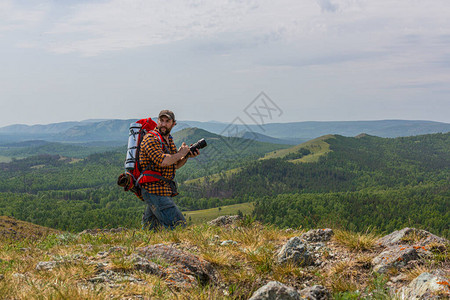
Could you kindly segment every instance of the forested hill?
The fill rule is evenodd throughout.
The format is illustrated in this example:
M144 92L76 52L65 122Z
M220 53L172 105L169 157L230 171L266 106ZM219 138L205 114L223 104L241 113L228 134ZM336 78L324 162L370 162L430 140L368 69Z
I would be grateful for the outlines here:
M209 177L191 182L197 189L191 189L191 197L221 197L226 190L229 198L244 198L248 201L255 201L255 215L259 220L285 227L339 226L354 230L364 230L370 227L383 231L387 231L404 226L416 226L449 236L450 208L450 133L390 139L366 135L353 138L334 135L327 136L287 149L277 151L266 156L266 159L256 161L243 165L237 172L216 175L212 181Z
M19 152L27 158L7 158L11 161L0 162L0 173L2 177L0 184L0 215L13 216L18 219L58 229L78 231L98 227L139 226L143 208L142 202L130 192L125 192L116 185L117 178L124 170L126 146L122 146L120 150L110 151L86 155L91 151L97 151L97 146L70 147L69 145L55 143L38 142L11 144L7 146L3 155ZM182 141L191 144L204 137L208 144L199 157L191 160L181 169L177 171L176 181L180 182L235 167L247 160L252 161L261 157L266 153L288 147L289 146L252 141L247 139L223 137L200 129L188 128L175 133L174 138L178 147ZM234 204L237 200L221 201L218 205L207 199L189 199L184 190L180 187L180 194L175 200L183 210L206 208L219 205ZM40 155L27 156L33 152Z
M296 192L322 192L355 191L367 188L383 189L439 182L443 183L448 182L450 174L450 133L388 139L368 135L352 138L335 135L322 139L317 139L315 143L307 143L294 147L295 151L281 150L276 152L286 153L280 157L254 161L244 165L239 172L215 181L204 180L202 187L199 191L209 196L220 196L214 192L228 190L235 197L244 195L257 196ZM308 156L315 156L311 149L324 149L326 144L330 149L323 152L322 156L317 157L317 162L305 163L297 163L302 159L307 160Z
M294 147L252 141L247 139L223 137L200 129L186 129L173 134L178 146L181 141L192 143L205 136L208 144L199 157L191 160L177 172L180 194L175 200L182 210L194 210L246 202L255 202L255 217L262 221L285 227L290 226L319 227L330 223L335 227L342 226L349 229L365 230L369 226L376 226L379 231L390 231L407 226L413 226L448 236L450 187L450 133L398 138L381 138L364 134L354 138L335 135L325 136ZM134 195L125 192L116 185L117 176L123 171L124 150L105 152L79 158L63 156L56 153L29 157L0 164L0 214L58 229L78 231L98 227L139 226L143 205Z

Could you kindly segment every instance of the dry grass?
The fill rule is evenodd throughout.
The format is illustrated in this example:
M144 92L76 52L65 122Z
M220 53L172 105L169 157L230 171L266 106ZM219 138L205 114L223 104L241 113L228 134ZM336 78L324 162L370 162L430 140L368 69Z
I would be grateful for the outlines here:
M270 281L275 277L281 280L300 273L290 266L275 266L273 262L276 248L288 239L288 235L274 227L265 227L255 222L248 222L243 226L235 228L224 228L202 225L179 228L172 231L151 232L139 230L129 230L117 233L105 233L76 235L72 234L52 234L37 240L18 240L4 239L0 247L0 273L4 277L0 281L0 292L2 298L21 299L104 299L133 297L139 294L145 298L168 299L225 299L248 298L249 294L258 288L260 277ZM158 243L173 244L209 261L219 273L224 286L201 286L186 291L176 290L159 277L134 270L132 261L128 256L138 248ZM146 284L138 284L127 282L117 282L113 285L97 283L93 284L88 280L100 274L96 265L106 260L109 264L105 269L139 278ZM37 271L36 266L39 261L57 261L59 265L51 270ZM232 240L238 243L225 246L219 245L223 240ZM117 252L108 252L112 247L121 247Z
M0 245L0 284L0 298L15 299L130 299L138 297L146 299L248 299L253 292L268 281L277 280L299 289L305 285L323 284L333 293L362 291L370 285L373 278L371 261L375 253L366 250L373 250L378 236L368 231L362 234L343 231L335 231L334 241L328 243L320 258L326 262L326 267L299 267L293 264L277 264L275 259L278 251L291 237L301 235L302 231L284 231L271 226L264 226L256 222L246 222L235 228L212 227L205 225L195 225L170 231L152 232L140 230L128 230L117 233L101 233L94 235L54 234L35 240L29 239L19 240L5 239ZM177 289L158 276L135 270L130 255L136 252L137 248L160 243L171 244L178 248L192 253L210 262L220 276L219 284L194 287L189 289ZM93 283L89 280L99 275L101 268L97 265L104 262L108 263L102 270L115 272L138 279L137 283L124 280L112 284L99 282ZM57 261L59 265L50 271L37 271L36 266L39 261ZM442 256L448 255L447 249L441 245L433 245L432 250ZM414 278L427 268L410 270L409 278ZM231 240L237 242L222 247L221 241ZM163 267L168 267L169 263L162 261L154 261ZM113 247L117 247L115 251L110 251Z
M350 260L339 262L333 266L324 274L323 279L323 285L327 287L334 293L353 291L359 290L360 286L357 282L357 276L358 274L355 268L355 262Z
M18 220L7 216L0 216L0 235L3 240L11 240L22 241L26 239L37 240L42 238L50 234L55 234L62 233L58 230L52 229L27 222Z
M414 230L406 234L401 239L401 241L405 244L414 244L418 243L425 238L426 238L426 235L420 231Z
M431 270L432 269L427 266L423 265L418 265L420 266L416 266L412 269L405 272L406 277L405 279L409 281L411 281L418 277L418 276L424 272L430 272Z
M334 240L352 251L362 251L373 250L376 245L376 241L381 237L372 231L368 230L364 233L353 232L344 230L335 230Z

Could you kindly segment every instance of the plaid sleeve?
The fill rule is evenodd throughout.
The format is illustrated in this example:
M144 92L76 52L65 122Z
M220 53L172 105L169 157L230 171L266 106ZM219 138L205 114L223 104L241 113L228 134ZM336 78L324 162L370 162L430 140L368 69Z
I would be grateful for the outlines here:
M160 167L163 161L166 156L163 151L161 144L158 138L151 134L147 134L144 138L141 144L141 151L140 155L141 165L144 168L151 162Z

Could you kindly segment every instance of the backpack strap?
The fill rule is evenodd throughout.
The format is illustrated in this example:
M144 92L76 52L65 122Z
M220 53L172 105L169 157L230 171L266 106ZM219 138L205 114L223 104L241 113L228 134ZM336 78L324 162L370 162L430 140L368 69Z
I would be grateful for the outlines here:
M163 142L163 140L161 134L155 130L150 130L152 131L148 131L148 133L152 134L152 135L157 137L160 142L162 148L164 153L169 154L170 154L170 151L169 150Z

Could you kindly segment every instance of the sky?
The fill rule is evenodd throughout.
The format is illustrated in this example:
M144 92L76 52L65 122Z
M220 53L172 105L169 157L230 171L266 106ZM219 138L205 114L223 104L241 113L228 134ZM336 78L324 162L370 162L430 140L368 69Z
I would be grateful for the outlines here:
M232 122L237 119L247 124L262 122L277 122L372 120L390 119L429 120L450 123L450 2L446 0L260 0L204 0L146 0L52 1L0 0L0 127L13 124L43 124L91 119L121 119L155 117L161 109L172 109L179 120Z

